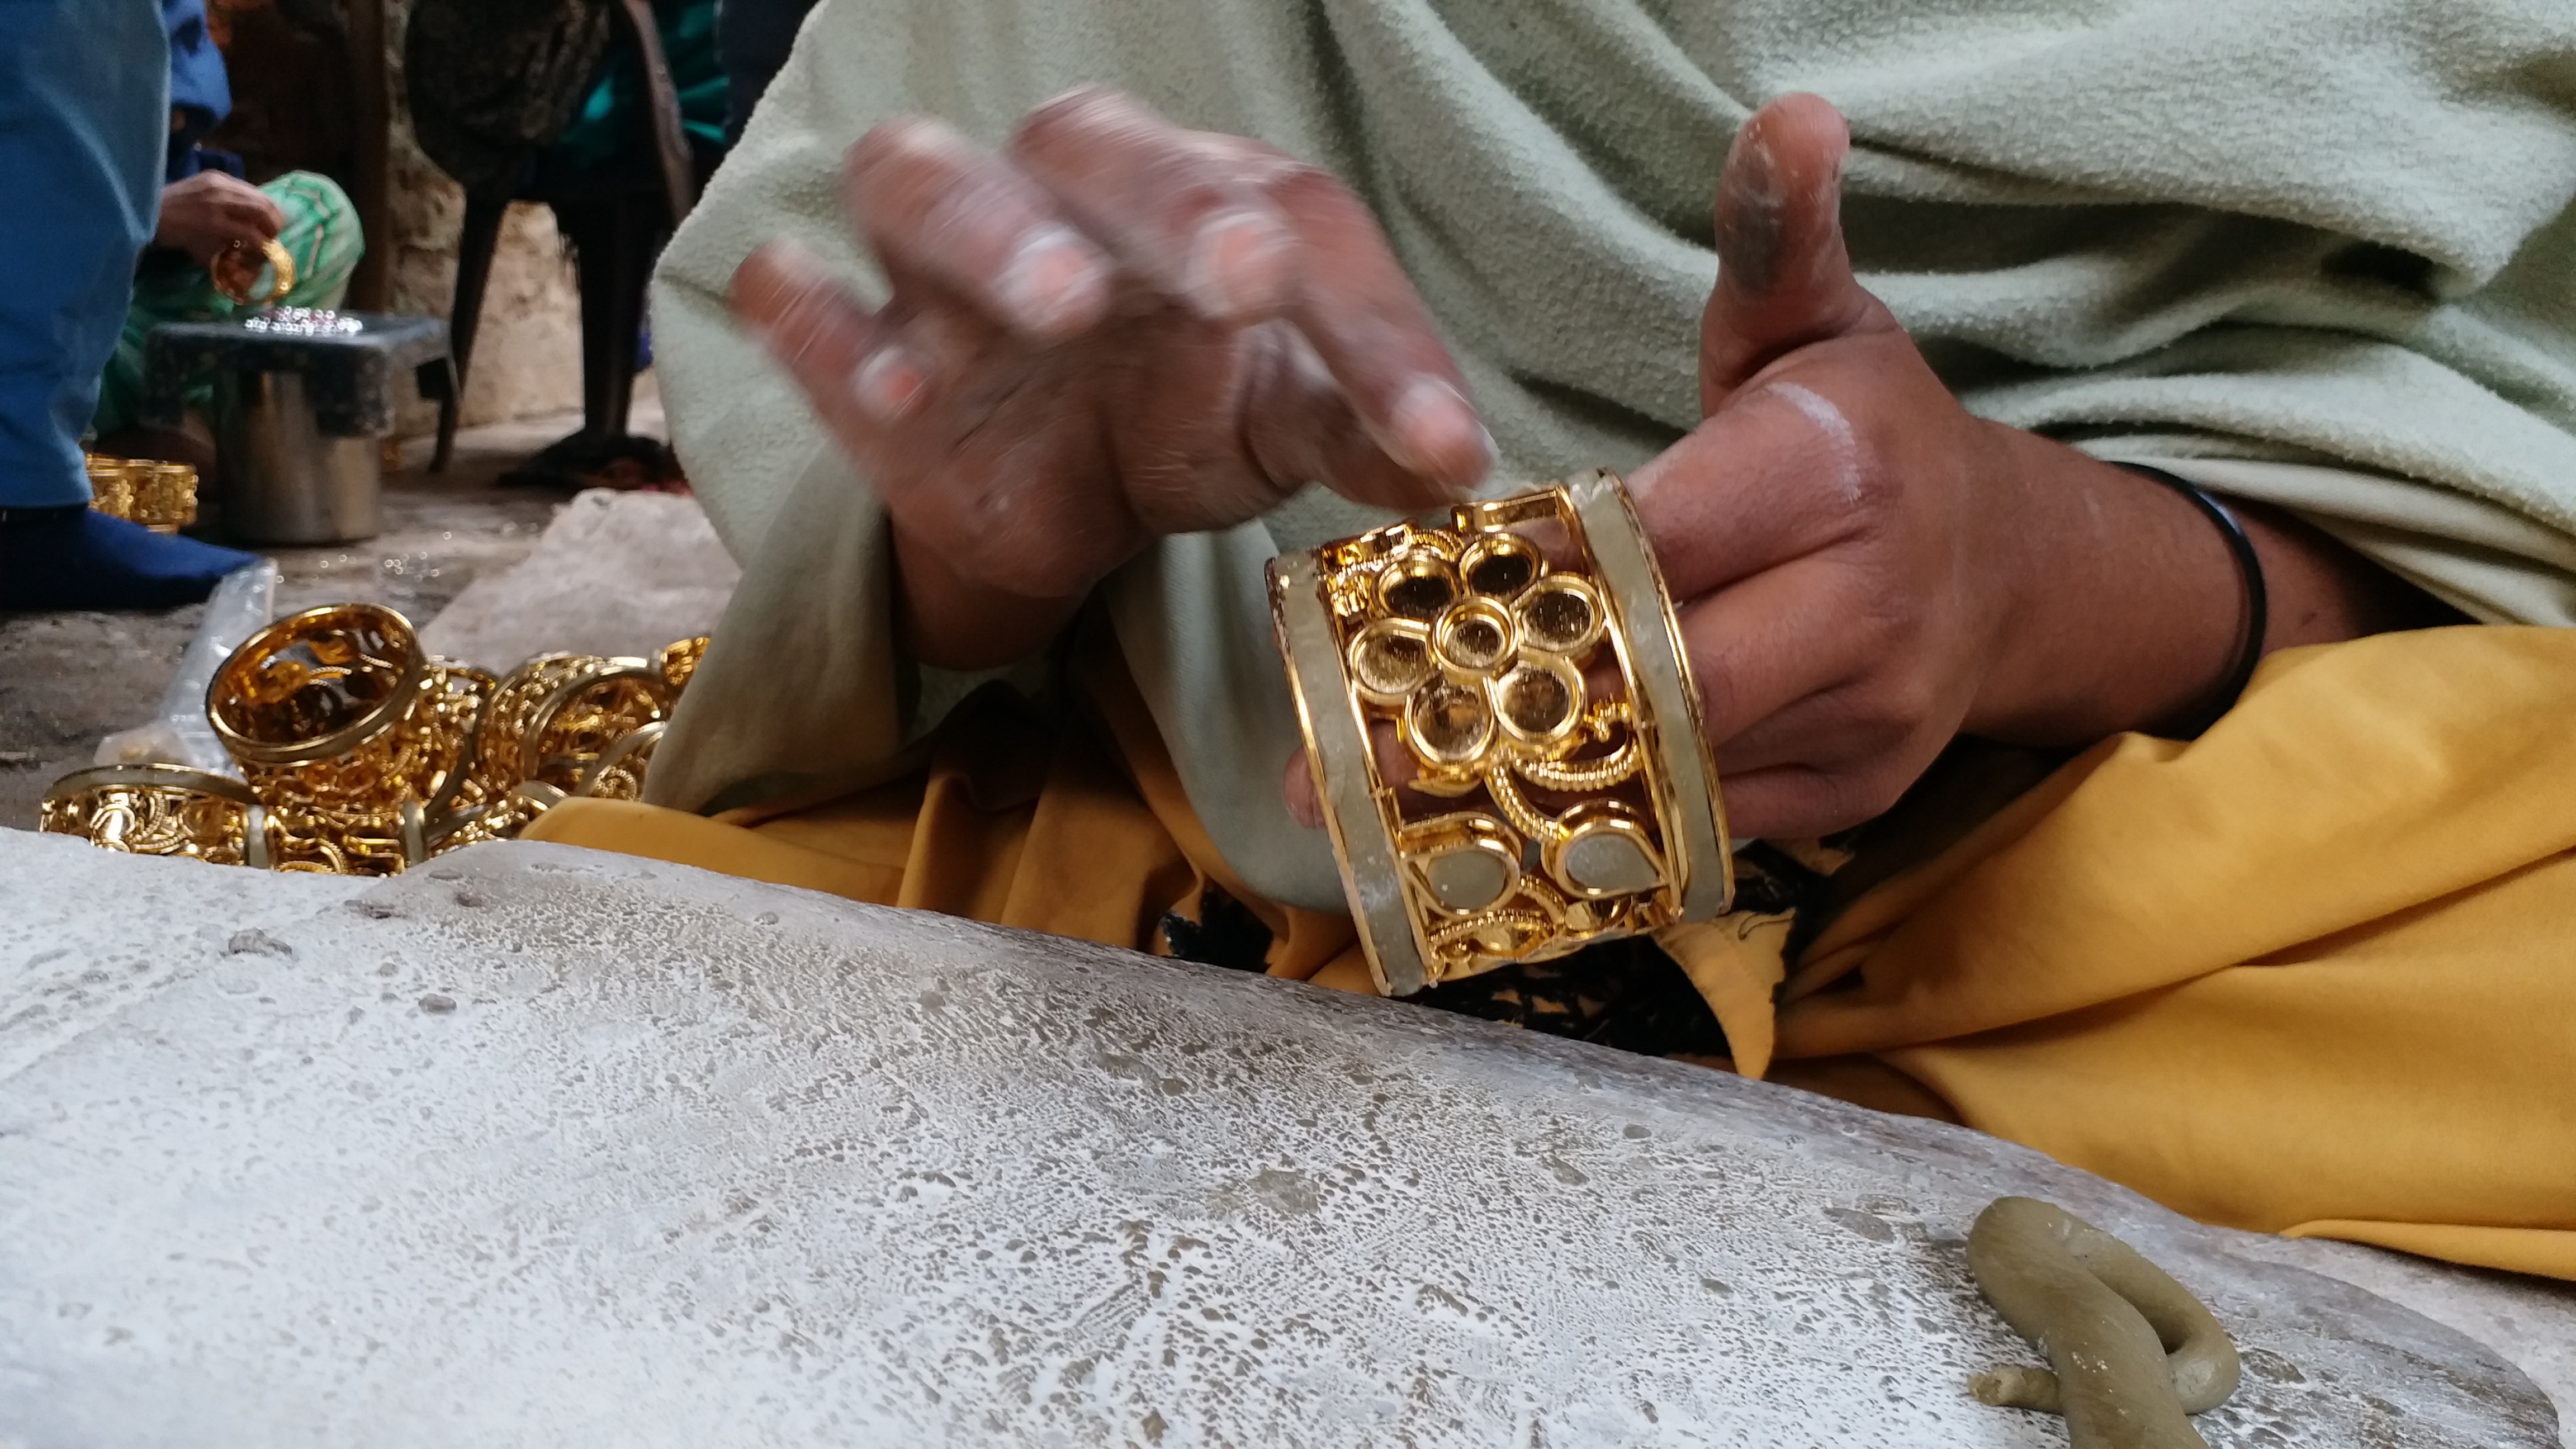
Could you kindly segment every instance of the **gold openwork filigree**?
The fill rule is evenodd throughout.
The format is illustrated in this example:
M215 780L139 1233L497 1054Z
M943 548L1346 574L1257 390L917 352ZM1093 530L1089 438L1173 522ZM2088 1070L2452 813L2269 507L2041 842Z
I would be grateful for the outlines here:
M257 797L239 781L195 769L165 765L111 765L76 771L57 780L40 803L40 830L81 835L103 847L138 854L184 856L218 864L268 866L269 821Z
M1383 989L1397 993L1721 912L1728 896L1729 867L1716 793L1671 607L1618 481L1604 472L1510 500L1458 507L1445 525L1399 523L1274 563L1273 604L1326 814L1364 944ZM1392 734L1402 766L1391 770L1373 740Z
M86 454L85 461L94 510L141 524L161 533L173 533L197 520L198 476L193 466L183 463Z

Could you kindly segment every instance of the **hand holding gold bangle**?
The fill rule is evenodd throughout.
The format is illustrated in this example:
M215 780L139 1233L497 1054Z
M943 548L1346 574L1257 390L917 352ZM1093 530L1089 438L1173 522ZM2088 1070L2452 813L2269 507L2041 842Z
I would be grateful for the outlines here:
M1381 991L1399 996L1515 961L1558 956L1592 942L1721 915L1733 891L1722 811L1674 610L1619 479L1600 471L1522 497L1456 508L1447 528L1398 524L1273 561L1272 606L1323 808L1363 947ZM1387 778L1372 746L1372 728L1389 723L1418 774L1401 788ZM1572 558L1552 561L1539 535L1560 530Z

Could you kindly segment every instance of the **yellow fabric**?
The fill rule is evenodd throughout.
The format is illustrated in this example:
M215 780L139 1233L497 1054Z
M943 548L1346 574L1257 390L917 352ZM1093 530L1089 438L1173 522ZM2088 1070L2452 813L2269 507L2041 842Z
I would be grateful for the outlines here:
M1671 927L1656 933L1657 944L1678 963L1718 1019L1733 1057L1720 1064L1749 1076L1764 1077L1771 1067L1775 1044L1774 995L1784 976L1784 952L1795 920L1791 914L1762 915L1745 912L1708 922Z
M2198 1218L2247 1228L2366 1241L2476 1264L2576 1279L2576 761L2576 631L2474 627L2386 636L2274 656L2230 716L2190 746L2132 735L2105 743L1946 854L1866 897L1815 942L1789 983L1777 1030L1782 1059L1872 1057L1936 1095L1959 1120L2123 1182Z
M1167 911L1195 918L1203 889L1212 884L1251 909L1271 932L1270 973L1365 989L1367 974L1348 918L1275 905L1252 894L1223 862L1188 805L1167 753L1104 628L1088 627L1072 673L1082 689L1082 714L1068 723L1042 720L1006 689L988 688L957 707L932 739L924 767L881 786L835 795L827 790L706 817L630 801L573 799L538 817L524 837L676 862L877 904L926 910L1141 950L1160 950L1159 922Z
M996 690L962 707L938 742L924 771L873 789L802 805L782 802L710 819L627 801L575 800L540 818L526 836L707 866L732 874L859 899L1133 947L1150 937L1163 912L1195 900L1191 870L1157 822L1083 733L1051 730Z
M1771 1079L1889 1110L1962 1121L2120 1181L2202 1219L2261 1230L2349 1239L2481 1265L2576 1279L2576 663L2576 632L2496 627L2395 635L2274 656L2238 708L2196 744L2123 736L2069 765L1943 854L1867 894L1817 939L1781 986ZM834 800L784 802L714 820L629 803L567 801L529 834L842 894L1153 950L1155 921L1212 882L1252 908L1274 932L1270 970L1358 990L1368 982L1346 919L1283 908L1250 895L1208 843L1116 650L1094 630L1076 666L1089 712L1076 725L1046 726L996 693L960 707L911 778ZM1741 1071L1765 1075L1784 921L1744 915L1663 938L1721 1018Z

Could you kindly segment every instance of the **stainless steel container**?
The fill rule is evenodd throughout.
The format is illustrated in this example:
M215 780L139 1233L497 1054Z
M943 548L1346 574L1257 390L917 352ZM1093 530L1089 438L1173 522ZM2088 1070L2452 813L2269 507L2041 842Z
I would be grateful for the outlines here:
M142 420L156 427L182 427L189 395L198 378L213 375L220 478L203 502L206 519L223 535L257 544L323 544L371 538L382 529L381 439L394 432L405 376L448 384L445 326L434 318L355 312L312 312L293 308L214 321L161 323L146 336Z
M382 448L375 436L329 436L320 430L303 373L225 369L216 374L215 414L223 473L218 498L222 531L244 541L273 544L317 544L367 539L382 531Z

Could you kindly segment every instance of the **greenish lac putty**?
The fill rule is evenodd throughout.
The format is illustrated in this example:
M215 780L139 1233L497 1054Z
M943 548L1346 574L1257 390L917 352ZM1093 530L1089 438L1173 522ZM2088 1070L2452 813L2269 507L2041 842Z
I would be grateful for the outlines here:
M2239 1358L2231 1337L2205 1306L2160 1268L2123 1242L2047 1202L2004 1196L1982 1210L1969 1236L1968 1263L1983 1293L2015 1330L2048 1357L2050 1369L2014 1366L1971 1376L1969 1390L1982 1403L2062 1414L2073 1449L2208 1449L2186 1417L2224 1403L2239 1382Z

